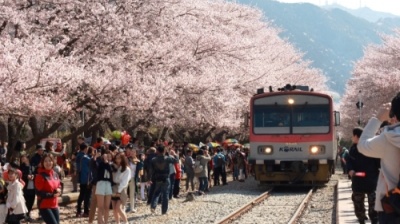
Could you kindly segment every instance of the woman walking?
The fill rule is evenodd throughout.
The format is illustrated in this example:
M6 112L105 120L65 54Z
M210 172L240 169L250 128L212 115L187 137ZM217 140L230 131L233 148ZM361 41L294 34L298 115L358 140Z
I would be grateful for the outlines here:
M103 154L101 160L98 165L97 181L95 194L96 194L98 214L97 213L98 220L98 224L104 224L108 222L109 212L111 200L112 192L112 170L110 162L107 154Z
M61 185L59 176L55 173L53 169L54 165L54 157L50 154L45 154L41 161L41 166L38 170L38 173L35 178L35 185L37 197L37 202L40 214L43 220L47 224L60 224L59 218L58 198L61 194Z
M113 187L112 203L113 211L116 223L119 224L120 222L120 217L124 223L128 223L127 216L125 212L125 207L128 198L127 194L127 190L131 176L131 172L128 166L128 161L126 157L123 153L117 153L114 159L114 166L116 170L113 174L113 180L115 185Z

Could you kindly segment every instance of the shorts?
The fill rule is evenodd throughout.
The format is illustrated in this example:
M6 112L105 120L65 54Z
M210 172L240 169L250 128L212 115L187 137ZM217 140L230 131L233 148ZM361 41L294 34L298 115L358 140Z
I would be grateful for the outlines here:
M112 193L111 182L107 181L98 181L96 185L96 190L95 194L98 195L112 195Z
M112 197L112 200L116 201L119 200L121 201L121 205L126 205L128 198L127 192L127 188L124 188L120 193L120 197ZM113 194L119 193L117 192L118 190L118 184L112 187L112 190Z

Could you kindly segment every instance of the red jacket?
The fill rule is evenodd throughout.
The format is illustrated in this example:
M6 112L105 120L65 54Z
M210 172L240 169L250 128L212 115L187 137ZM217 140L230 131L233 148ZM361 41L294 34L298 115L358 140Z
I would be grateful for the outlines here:
M48 170L43 168L39 168L38 173L35 177L35 185L38 203L39 209L56 208L58 208L58 198L54 196L54 192L59 188L61 188L61 185L60 180L58 176L54 176L55 174L56 173L52 170L54 169Z
M176 173L175 174L175 178L176 180L180 180L181 178L182 173L181 171L181 167L180 163L175 163L174 165Z

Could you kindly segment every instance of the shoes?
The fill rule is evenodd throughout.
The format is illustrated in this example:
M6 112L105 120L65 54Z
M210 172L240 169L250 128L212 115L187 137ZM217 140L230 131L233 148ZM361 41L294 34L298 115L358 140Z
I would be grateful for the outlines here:
M138 211L136 209L132 209L131 211L132 213L136 213Z
M155 208L151 208L151 213L155 213Z
M73 190L72 193L77 193L78 191L77 190Z
M209 190L207 189L203 192L209 192Z
M177 199L181 197L178 195L176 196L174 196L172 197Z
M82 217L82 213L76 213L76 218L78 218Z
M224 183L223 185L228 185L228 183Z
M85 213L81 216L84 217L89 217L89 214Z

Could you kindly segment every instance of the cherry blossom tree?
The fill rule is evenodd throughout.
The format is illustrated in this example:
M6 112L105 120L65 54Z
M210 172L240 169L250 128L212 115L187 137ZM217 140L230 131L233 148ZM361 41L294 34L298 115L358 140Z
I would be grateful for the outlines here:
M393 97L399 92L400 82L400 67L399 63L400 57L400 30L396 30L394 35L382 35L383 44L379 45L372 45L366 48L363 58L356 63L354 68L352 77L349 81L346 87L346 91L344 95L340 106L342 113L342 131L347 138L351 138L351 131L357 124L359 117L359 111L355 104L361 99L364 105L361 110L361 125L365 125L369 118L375 114L383 103L390 102Z
M31 130L40 119L32 118L38 116L52 124L42 134L36 133L38 139L67 124L75 127L75 132L66 139L99 124L145 129L152 125L163 127L183 126L189 129L220 127L234 128L239 126L241 113L247 110L249 99L257 88L269 86L280 87L288 83L309 85L320 91L327 91L324 77L319 70L310 68L310 63L302 60L303 55L287 42L279 38L279 30L267 22L259 10L234 3L222 1L156 0L141 1L113 0L82 1L78 0L19 1L3 0L0 10L0 38L5 41L0 51L4 61L0 68L7 68L1 74L13 91L1 100L3 116L17 116L23 120L29 119ZM89 122L80 123L79 114L82 110ZM11 103L13 94L18 94L19 100ZM19 79L14 83L15 74Z

